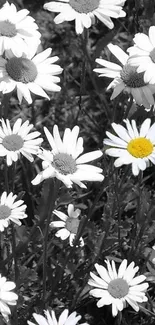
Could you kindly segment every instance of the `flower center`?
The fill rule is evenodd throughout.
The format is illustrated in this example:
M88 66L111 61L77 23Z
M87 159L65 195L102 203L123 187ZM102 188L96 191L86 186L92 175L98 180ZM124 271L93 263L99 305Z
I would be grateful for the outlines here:
M86 14L93 11L99 7L100 1L101 0L69 0L69 3L72 8L76 11L80 13L84 13Z
M148 139L141 137L139 137L139 138L131 140L128 144L127 149L129 153L133 156L137 158L142 158L146 157L152 153L154 148L152 143Z
M11 210L8 206L4 205L0 205L0 220L5 219L6 219L10 216L11 212Z
M137 73L137 67L131 66L129 64L125 64L127 65L124 65L121 72L120 73L122 79L126 85L127 86L133 88L137 88L142 87L146 85L143 78L144 74L143 72L139 73Z
M11 134L13 135L9 135L4 138L2 142L2 144L7 150L12 151L16 151L22 148L24 143L24 140L21 138L22 137L16 134Z
M120 278L113 280L108 284L108 290L111 296L115 298L119 298L119 299L124 297L128 294L129 290L129 287L127 283L124 279Z
M154 64L155 62L155 47L150 53L150 57Z
M63 153L59 153L55 155L54 156L53 161L53 165L60 173L65 175L72 174L77 170L76 166L76 162L75 161L69 154Z
M20 57L21 58L13 57L11 59L10 58L6 64L6 70L9 76L14 80L18 82L26 83L33 82L37 76L38 72L37 71L36 65L30 60L26 58Z
M79 222L81 222L76 218L68 217L67 221L66 222L66 229L70 232L76 234L79 226Z
M17 32L16 28L14 24L7 20L3 21L0 21L0 36L2 36L11 37L9 38L16 36Z

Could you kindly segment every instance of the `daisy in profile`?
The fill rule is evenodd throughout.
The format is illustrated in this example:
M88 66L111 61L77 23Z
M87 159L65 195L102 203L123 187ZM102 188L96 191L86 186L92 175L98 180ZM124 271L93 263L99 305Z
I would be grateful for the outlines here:
M155 85L150 85L144 81L144 72L138 73L137 71L137 67L129 65L129 57L118 45L108 44L108 48L119 61L120 61L121 65L107 61L103 59L96 59L97 63L105 68L97 68L93 70L101 75L99 77L104 77L113 78L113 81L109 85L107 89L113 88L113 92L111 98L112 100L119 95L122 91L126 91L128 93L132 95L135 101L139 105L143 105L150 110L150 105L154 105L154 101L153 94L155 91Z
M11 311L8 305L16 305L17 303L18 295L11 291L16 287L16 286L14 282L10 281L7 281L6 278L1 276L1 273L0 275L0 311L4 318L8 321L8 317L11 313Z
M76 312L74 312L69 315L69 313L68 309L65 309L61 314L59 317L58 321L57 321L55 313L53 310L49 311L44 311L45 315L45 317L39 314L33 313L33 317L34 317L36 323L32 323L31 321L27 321L28 325L36 325L37 322L37 325L72 325L76 325L79 321L81 318L80 314L79 317ZM89 325L86 323L82 323L79 325Z
M124 165L132 164L132 171L133 175L137 176L139 174L140 170L143 171L149 166L151 161L155 165L155 122L150 127L151 121L149 118L144 121L139 130L137 128L135 120L131 120L131 123L128 119L123 121L126 123L126 128L119 124L113 123L112 122L112 126L116 135L106 131L108 138L103 141L104 144L111 148L106 149L105 153L113 157L117 157L114 164L116 168Z
M12 192L7 195L7 193L5 192L3 192L0 199L0 230L1 232L5 230L3 229L9 226L10 220L20 226L21 224L20 218L21 219L23 219L27 217L26 213L25 215L26 206L23 200L16 200L17 196L18 195L13 195L13 193Z
M137 66L137 72L145 74L144 75L144 82L154 84L155 82L155 26L151 26L149 29L149 35L147 36L148 35L142 33L138 33L135 35L134 42L134 46L130 47L128 51L130 55L129 63L133 66Z
M17 98L21 104L23 96L28 103L28 105L32 103L31 93L38 95L45 98L50 99L45 90L49 92L54 91L59 91L62 89L56 84L61 80L58 76L62 71L61 67L55 63L59 58L56 56L50 57L52 51L51 47L38 54L34 56L34 51L35 47L32 47L33 50L30 49L29 53L25 53L20 57L15 57L11 51L7 51L7 58L5 59L1 57L0 60L0 73L1 79L0 86L0 90L3 94L12 92L15 88L17 91Z
M21 154L27 158L30 162L34 161L32 154L37 154L41 143L42 143L43 139L38 136L40 136L40 132L36 131L30 132L30 130L34 128L33 124L29 124L29 122L27 119L22 125L22 120L20 117L14 124L12 130L11 128L9 120L4 121L3 119L1 120L0 133L0 157L6 157L6 161L8 166L12 165L12 163L17 161L19 159L20 155Z
M58 2L53 1L45 4L43 8L50 11L59 13L53 21L57 24L61 23L65 21L71 21L75 20L75 28L77 34L81 34L85 28L89 28L95 20L95 16L109 28L112 29L114 25L110 17L114 18L125 17L126 13L122 10L122 6L123 6L126 0L70 0L58 0Z
M119 266L118 273L116 270L115 261L110 262L109 260L105 261L107 265L107 269L103 266L96 263L95 266L97 272L99 276L95 275L94 273L90 272L91 278L88 282L89 285L95 287L95 289L91 289L90 294L100 300L97 303L97 307L102 307L105 305L112 305L112 315L115 317L118 313L118 311L122 311L126 306L126 302L137 312L139 311L139 307L138 303L146 302L148 300L145 294L148 287L148 283L144 282L146 278L145 275L135 276L139 269L138 265L136 268L134 262L130 263L127 267L127 261L125 258Z
M73 246L74 240L76 236L79 226L80 221L79 218L78 218L81 212L81 210L79 209L74 210L74 206L73 204L69 204L68 207L68 215L64 214L64 213L57 210L54 210L53 213L62 221L52 221L50 225L51 227L62 228L56 232L56 237L60 237L63 240L69 238L70 247L71 246ZM79 240L80 242L80 246L84 246L84 242L82 236Z
M35 42L37 41L39 45L41 35L38 31L38 27L34 20L31 16L28 16L29 12L28 10L24 9L18 11L13 3L9 4L7 1L2 8L0 10L0 55L2 55L5 50L12 50L13 54L18 57L22 55L22 52L26 52L29 50L29 46Z
M32 182L33 185L36 185L40 183L45 179L55 177L63 182L67 186L65 187L71 188L74 182L83 188L87 188L82 181L103 181L104 177L101 173L102 173L102 169L98 167L93 166L87 163L98 158L102 156L101 150L99 150L81 155L84 149L83 146L83 138L79 137L78 139L79 131L79 127L75 126L72 130L66 128L64 133L63 140L61 140L59 132L57 125L54 125L53 132L53 136L45 126L44 130L47 138L52 150L50 151L43 149L42 153L38 155L43 161L42 165L43 171L39 173L36 177Z

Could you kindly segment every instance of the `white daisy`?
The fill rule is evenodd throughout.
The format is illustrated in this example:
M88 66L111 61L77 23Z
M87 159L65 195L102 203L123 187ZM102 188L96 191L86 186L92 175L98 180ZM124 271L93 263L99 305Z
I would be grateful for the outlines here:
M0 60L0 77L1 75L0 89L3 94L12 92L16 88L19 102L21 103L23 96L30 105L32 103L31 92L35 94L43 97L49 99L49 97L44 90L49 91L60 91L61 87L56 84L61 80L57 75L62 72L62 68L58 65L54 63L59 59L57 56L49 57L53 49L49 48L44 51L38 54L33 57L31 49L28 54L24 53L21 57L15 57L11 51L6 52L8 58L5 59L1 57Z
M36 131L32 132L29 131L34 128L33 124L29 124L29 122L27 119L22 125L22 120L20 117L14 124L12 130L11 128L9 120L4 121L3 119L1 120L0 133L0 157L5 157L6 155L6 161L8 166L9 166L14 162L16 162L19 158L20 154L21 154L26 157L29 161L33 162L34 160L32 154L37 154L41 143L42 143L43 139L38 136L40 136L40 132Z
M7 281L6 278L1 276L1 273L0 276L0 311L3 316L7 321L8 319L8 315L12 314L11 313L11 311L8 305L16 305L18 297L18 295L11 291L16 287L15 283L11 281Z
M144 81L144 73L137 73L137 68L130 65L128 60L129 56L119 47L117 45L109 44L108 47L109 49L121 63L121 65L107 61L103 59L96 59L96 62L105 68L97 68L93 70L101 75L99 77L106 77L115 79L109 84L108 89L112 88L114 89L112 94L111 99L113 99L119 95L123 91L125 91L132 95L138 105L143 105L149 109L151 105L155 105L153 95L155 91L155 85L151 85L145 82Z
M149 29L149 36L145 35L146 34L140 33L136 34L134 40L135 45L129 48L128 51L130 55L130 59L129 60L130 64L137 67L137 72L141 73L142 71L144 74L144 82L154 84L155 82L155 26L151 26Z
M126 302L131 305L134 310L138 312L139 311L139 307L138 303L146 302L148 300L145 294L148 287L148 282L141 283L147 278L143 275L134 277L140 267L135 267L134 261L127 266L127 261L125 258L119 266L118 272L117 273L115 263L113 260L111 264L108 260L106 261L107 265L107 269L103 266L96 263L95 266L97 272L98 272L99 276L96 276L94 273L90 272L92 279L89 280L88 283L90 286L97 287L89 292L93 296L100 299L97 303L97 307L101 307L105 305L109 305L112 304L112 315L115 317L118 313L118 311L122 311L125 306L126 308Z
M110 17L114 18L125 17L126 13L122 10L122 6L123 6L126 0L70 0L58 0L58 2L53 1L48 3L44 5L44 9L54 12L59 12L59 14L53 21L57 24L61 23L65 21L70 21L75 20L75 28L77 34L81 34L85 28L89 28L95 20L95 16L101 21L109 28L112 29L114 25Z
M33 316L35 320L38 325L76 325L79 321L81 318L80 314L79 317L76 312L74 312L69 315L69 312L66 308L61 314L59 317L58 321L57 321L55 313L53 310L49 311L44 311L45 315L45 317L39 314L33 313ZM30 325L37 325L29 321L28 321L26 322ZM88 325L87 323L83 323L79 325Z
M8 227L10 220L20 226L21 225L21 221L18 219L23 219L27 217L26 213L25 215L26 206L23 200L17 200L16 202L17 195L13 195L12 191L8 196L6 192L3 192L0 199L0 231L4 231L4 228Z
M22 52L26 52L29 50L29 46L35 42L40 43L40 39L41 35L38 31L38 27L34 20L31 16L28 16L29 12L29 11L25 9L17 11L16 7L13 3L9 4L7 1L2 8L0 10L0 55L2 55L5 50L12 50L13 53L18 57L22 55Z
M71 131L69 128L65 129L63 140L61 140L59 132L57 125L54 125L53 132L53 136L45 126L44 130L47 138L51 147L52 151L43 150L39 156L43 161L42 166L44 170L38 174L32 182L33 185L36 185L40 183L45 179L55 177L63 182L68 188L72 187L73 182L77 184L83 188L87 187L80 181L103 181L104 177L101 173L102 173L102 169L98 167L93 166L86 163L101 157L103 153L99 150L92 152L86 153L79 157L79 155L84 151L83 144L83 138L79 137L78 139L79 130L79 126L75 126Z
M63 228L56 232L56 236L61 238L63 240L67 239L69 236L69 240L70 246L73 246L74 242L74 240L78 231L80 221L79 218L78 218L81 212L81 210L79 209L74 210L74 206L73 204L69 204L68 207L68 215L64 214L64 213L57 210L54 210L53 213L59 217L62 221L54 221L50 223L51 228L52 227L54 227ZM80 242L80 246L84 246L84 242L82 236L79 240Z
M128 120L123 120L126 124L126 128L120 125L121 124L112 123L112 126L117 136L110 133L111 132L106 132L109 139L104 139L103 143L113 148L108 149L104 152L107 154L114 157L118 157L114 162L115 167L119 167L125 164L125 165L132 164L132 171L135 176L137 176L140 170L145 170L149 165L151 161L155 165L155 122L150 127L151 121L148 117L143 123L138 131L135 120L130 121Z

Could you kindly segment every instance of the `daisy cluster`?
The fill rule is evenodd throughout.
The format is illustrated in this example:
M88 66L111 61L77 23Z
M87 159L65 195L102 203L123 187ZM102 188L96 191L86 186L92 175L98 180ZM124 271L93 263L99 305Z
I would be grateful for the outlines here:
M104 177L102 168L91 164L94 160L100 159L103 155L103 150L99 149L90 152L84 153L83 137L79 136L80 130L77 124L72 129L66 128L62 136L56 124L51 131L44 127L45 139L48 149L41 147L43 140L40 132L36 130L34 125L27 120L23 121L18 117L14 123L7 118L0 118L0 155L7 167L14 167L24 156L30 163L37 157L41 164L37 169L38 173L32 181L32 185L37 185L51 178L56 178L67 188L72 189L74 184L85 190L87 182L102 182ZM0 91L3 96L10 95L15 91L20 105L24 98L28 104L32 104L34 96L39 96L49 100L51 92L58 92L62 89L59 85L62 69L57 63L59 56L51 56L52 49L48 48L39 52L41 45L41 35L33 18L29 15L29 11L25 9L17 11L15 5L6 2L0 10ZM123 90L132 96L134 100L139 106L143 105L148 110L154 105L155 81L155 26L151 26L149 30L149 36L142 33L135 34L134 45L128 49L126 54L118 45L109 44L107 49L119 60L120 65L99 58L95 61L104 68L93 69L101 76L114 79L108 87L113 89L111 99L117 97ZM139 269L134 262L128 263L127 259L122 260L118 269L114 261L106 259L103 265L95 264L96 274L91 271L88 283L90 290L90 295L99 299L96 306L112 305L112 313L114 317L125 308L128 304L138 313L140 304L147 301L146 293L148 286L145 275L135 276ZM124 125L112 123L113 133L106 131L107 137L103 142L106 154L116 158L114 165L118 167L131 164L133 175L137 175L155 162L155 123L151 124L151 119L147 118L139 128L134 120L123 120ZM54 20L56 24L75 20L75 30L77 34L82 34L84 30L90 28L97 18L110 29L115 27L111 18L118 18L125 17L126 13L123 9L126 0L59 0L50 2L44 5L44 9L58 13ZM69 240L70 246L84 246L84 240L80 235L78 239L81 210L75 208L74 204L68 204L67 213L54 209L53 214L60 220L55 220L50 223L50 229L59 228L54 235L63 240ZM22 224L21 220L27 217L25 204L15 193L6 191L1 193L0 204L0 231L4 232L11 222L19 226ZM70 313L66 308L57 319L54 310L46 310L43 316L34 312L33 316L37 325L76 325L82 317L75 312ZM7 322L11 311L8 305L16 305L18 297L12 290L16 287L14 282L7 281L5 277L0 276L0 311ZM36 325L32 322L28 321L28 325Z

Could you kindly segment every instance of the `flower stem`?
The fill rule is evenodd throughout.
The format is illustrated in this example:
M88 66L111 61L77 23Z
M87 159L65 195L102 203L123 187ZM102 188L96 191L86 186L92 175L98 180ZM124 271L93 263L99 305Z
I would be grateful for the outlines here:
M12 91L11 93L5 94L3 95L0 107L0 118L4 117L5 120L8 116L9 106L10 98L12 94Z
M133 103L133 98L134 97L130 96L126 110L124 114L124 119L128 118L129 113Z
M54 210L55 204L57 197L60 185L60 181L56 179L50 179L49 189L48 200L48 213L46 223L45 231L44 236L43 255L43 304L45 304L46 292L46 284L47 266L47 249L48 239L49 225L51 218L52 211Z
M78 102L79 108L76 118L76 122L77 124L78 120L80 114L82 110L82 95L84 94L85 90L85 82L86 70L86 66L87 60L86 53L85 49L87 48L87 44L88 38L89 37L88 32L89 32L88 29L84 29L84 31L81 37L81 41L82 45L81 43L83 54L84 54L82 63L81 72L81 76L80 93L79 100Z

